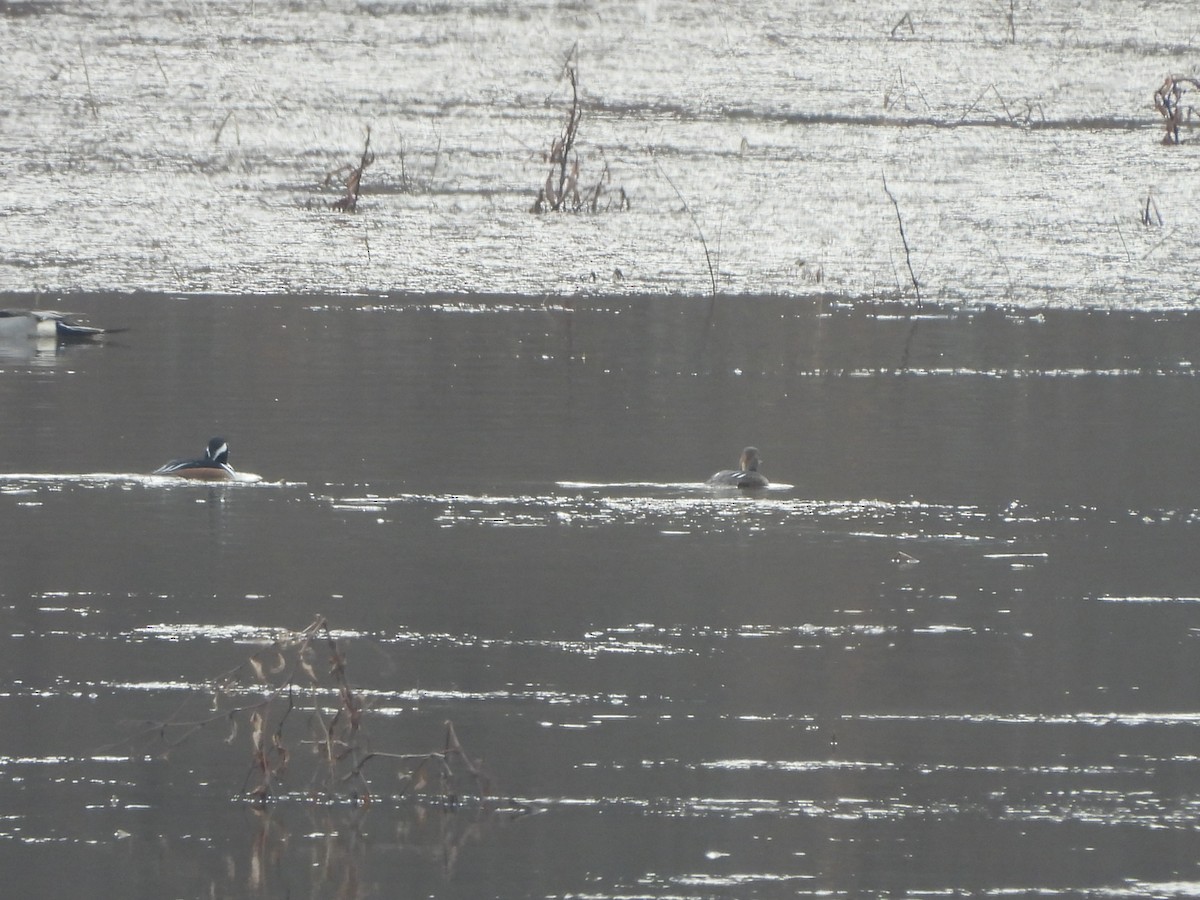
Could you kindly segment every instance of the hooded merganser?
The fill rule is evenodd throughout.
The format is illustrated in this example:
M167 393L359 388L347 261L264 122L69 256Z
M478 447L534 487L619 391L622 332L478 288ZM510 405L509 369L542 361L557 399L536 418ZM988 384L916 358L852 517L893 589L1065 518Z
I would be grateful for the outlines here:
M759 451L754 447L746 447L741 454L738 470L723 470L716 473L707 480L709 485L728 486L746 489L766 487L769 483L767 479L757 471L759 460Z
M204 480L227 480L233 478L235 473L228 463L229 452L225 438L215 437L208 442L204 457L194 459L184 459L174 460L155 470L152 474Z
M49 310L5 309L0 311L0 336L40 338L53 337L66 340L90 338L110 333L115 330L84 325L71 318L70 314Z

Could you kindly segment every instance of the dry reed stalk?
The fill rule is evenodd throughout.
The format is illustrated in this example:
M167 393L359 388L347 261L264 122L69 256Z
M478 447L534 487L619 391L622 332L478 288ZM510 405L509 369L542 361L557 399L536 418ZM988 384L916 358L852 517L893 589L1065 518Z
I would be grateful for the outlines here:
M592 189L581 189L581 169L576 144L583 111L579 95L576 44L568 53L564 62L562 77L566 78L571 88L570 106L558 136L552 141L549 152L543 157L550 167L545 179L529 211L535 213L570 211L575 212L589 211L594 213L600 211L600 199L611 183L611 174L606 160L598 179ZM617 193L616 206L618 210L629 210L629 197L621 187ZM611 209L614 204L610 199L605 209Z
M1156 224L1161 227L1164 223L1164 220L1151 193L1148 193L1141 218L1143 226L1151 226Z
M328 186L333 178L348 169L344 179L345 193L340 199L331 204L331 208L341 212L356 212L361 186L361 182L364 171L375 161L375 155L370 150L371 129L367 126L364 149L361 155L359 165L355 167L347 166L326 175L325 184Z

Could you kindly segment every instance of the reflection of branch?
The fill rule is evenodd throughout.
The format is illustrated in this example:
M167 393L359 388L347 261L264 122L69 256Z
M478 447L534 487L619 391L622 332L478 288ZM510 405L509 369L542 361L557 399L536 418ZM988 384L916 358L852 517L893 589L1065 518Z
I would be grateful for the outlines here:
M375 842L367 840L368 817L374 817L374 830L387 829L392 834L390 846L404 851L406 860L418 860L428 868L439 867L446 876L453 876L458 860L471 844L491 838L509 820L496 810L482 808L472 811L436 809L414 805L385 810L311 805L299 811L292 805L254 807L246 832L248 865L223 867L213 873L216 886L212 893L224 896L243 896L248 883L255 896L286 896L297 871L313 870L306 880L313 896L355 898L373 893L364 887L361 876Z

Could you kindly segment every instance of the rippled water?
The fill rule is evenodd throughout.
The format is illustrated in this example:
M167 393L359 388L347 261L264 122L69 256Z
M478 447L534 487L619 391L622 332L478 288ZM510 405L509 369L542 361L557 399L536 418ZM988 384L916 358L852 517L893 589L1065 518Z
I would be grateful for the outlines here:
M11 348L0 367L0 536L4 743L0 859L23 894L386 896L395 884L430 895L661 897L912 894L1189 895L1195 886L1197 610L1194 552L1200 497L1195 481L1196 323L1188 313L946 311L914 318L894 308L785 299L600 298L596 299L75 296L81 313L132 329L93 345ZM323 614L364 714L361 748L384 754L441 751L447 720L491 787L456 773L450 810L436 778L414 792L397 761L379 756L331 796L313 759L314 706L328 723L339 706L325 643L313 657L320 687L299 676L281 739L291 757L264 809L242 799L257 783L249 707L267 696L248 659L268 673L293 654L286 642ZM201 448L212 430L226 434L244 483L210 487L144 475L165 459ZM702 484L750 439L761 446L772 490L741 496Z
M1198 325L1195 314L1193 142L1167 148L1149 98L1166 73L1189 70L1200 22L1188 3L1017 4L954 5L623 3L29 3L0 5L0 150L0 306L59 306L121 332L85 344L0 337L0 863L14 896L461 896L465 897L1188 896L1196 894L1197 728ZM569 101L561 64L574 47L583 107L579 151L583 183L607 171L632 208L566 216L529 213ZM201 486L146 474L168 459L200 452L213 433L228 437L238 483ZM325 174L358 159L368 126L374 153L356 215L332 213ZM753 442L772 488L742 495L703 484ZM354 728L335 776L318 759L354 708ZM885 175L903 219L922 302L916 303ZM267 760L270 803L253 803ZM1148 194L1163 221L1140 223Z

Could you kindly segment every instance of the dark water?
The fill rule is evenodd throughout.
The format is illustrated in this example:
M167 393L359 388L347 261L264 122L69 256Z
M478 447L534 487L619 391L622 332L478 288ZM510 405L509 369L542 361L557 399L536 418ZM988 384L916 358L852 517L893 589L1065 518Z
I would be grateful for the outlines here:
M777 298L255 297L78 295L71 306L126 331L96 346L8 347L0 376L0 616L3 656L0 858L14 896L513 896L676 897L906 894L1190 895L1196 886L1197 588L1197 321L1189 314L945 310L916 318L903 308ZM294 760L265 810L235 798L255 782L247 714L184 738L166 758L144 723L205 719L213 680L323 613L346 659L347 681L367 702L364 743L388 753L442 750L445 720L493 779L488 800L465 783L457 810L438 807L436 784L404 797L396 766L382 757L365 768L374 804L314 803L308 712L295 711L285 735ZM213 432L228 437L234 465L262 481L215 487L171 484L142 475L170 457L198 452ZM710 492L699 482L756 442L777 488L751 497ZM247 674L234 701L246 704L261 690ZM330 718L337 698L317 695Z

